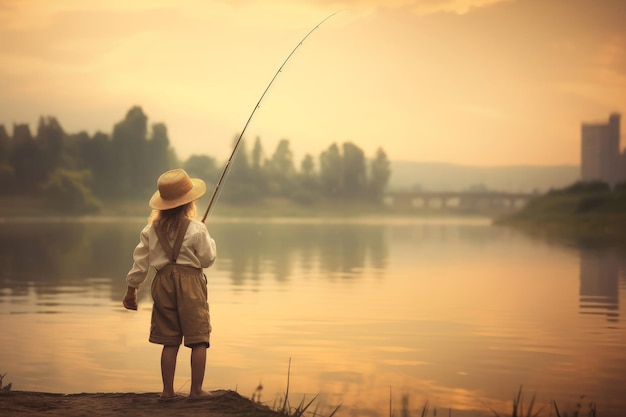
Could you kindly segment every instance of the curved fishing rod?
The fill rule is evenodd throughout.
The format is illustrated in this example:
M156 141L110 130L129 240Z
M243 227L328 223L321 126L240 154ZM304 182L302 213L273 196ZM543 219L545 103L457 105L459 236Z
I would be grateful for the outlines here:
M291 57L309 36L314 31L326 21L339 12L339 11L333 13L325 18L308 32L300 41L290 53L276 72L256 104L237 140L229 158L222 172L216 185L208 206L202 219L203 224L204 223L221 189L221 185L227 173L233 159L236 154L245 132L254 114L259 107L261 102L276 78Z

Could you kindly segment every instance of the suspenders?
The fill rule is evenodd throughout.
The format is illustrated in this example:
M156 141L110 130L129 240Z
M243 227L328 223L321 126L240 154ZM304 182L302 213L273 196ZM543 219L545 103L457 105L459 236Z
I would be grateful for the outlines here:
M190 223L190 219L185 217L182 221L173 248L170 244L165 233L161 230L160 224L156 224L154 228L157 235L159 241L169 260L170 260L170 264L176 264L177 257L178 257L187 228Z

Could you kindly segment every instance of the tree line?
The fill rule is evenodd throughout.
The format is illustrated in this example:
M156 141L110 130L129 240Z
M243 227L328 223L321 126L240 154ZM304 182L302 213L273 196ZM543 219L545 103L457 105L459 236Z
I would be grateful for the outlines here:
M155 191L157 177L163 172L176 167L183 167L191 176L204 179L210 186L218 181L223 169L214 157L206 155L192 155L184 161L180 161L170 143L166 125L162 123L154 123L148 129L148 118L140 106L134 106L127 113L124 119L114 125L112 134L97 132L92 136L83 131L74 134L66 133L55 117L40 117L36 133L32 133L28 124L14 124L12 135L0 124L0 195L44 196L50 208L75 212L93 212L99 210L102 200L148 197ZM383 149L379 148L374 157L368 160L361 148L351 142L333 143L316 158L307 153L297 166L289 140L281 139L271 154L267 155L258 136L249 151L244 140L229 169L227 183L220 195L220 199L233 204L251 203L266 197L286 198L302 204L309 204L321 199L357 201L380 204L391 174L389 161Z

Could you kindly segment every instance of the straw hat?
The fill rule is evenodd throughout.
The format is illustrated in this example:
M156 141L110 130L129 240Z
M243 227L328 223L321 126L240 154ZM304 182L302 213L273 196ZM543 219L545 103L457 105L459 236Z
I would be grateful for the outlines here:
M149 205L152 209L164 210L171 209L186 204L199 198L206 192L206 184L202 179L190 178L186 171L182 169L173 169L162 174L157 180L158 191L154 193L150 200Z

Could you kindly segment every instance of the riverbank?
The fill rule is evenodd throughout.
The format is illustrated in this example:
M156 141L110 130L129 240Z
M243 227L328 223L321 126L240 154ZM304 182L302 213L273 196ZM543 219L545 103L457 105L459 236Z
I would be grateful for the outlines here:
M495 225L506 226L521 229L531 234L557 239L574 241L593 244L615 244L626 245L626 190L622 189L612 190L605 188L600 184L592 183L588 184L575 184L563 190L555 190L531 200L519 211L501 216L494 220Z
M446 210L435 208L396 208L384 205L370 204L359 202L327 200L313 202L309 204L299 204L286 199L272 199L268 198L250 204L234 205L219 201L215 203L211 212L211 216L218 217L298 217L313 218L342 217L348 218L359 217L442 217L495 218L499 213L479 211L474 212L460 211L452 209ZM97 212L80 214L55 211L49 209L42 198L18 196L1 196L0 201L0 218L10 219L18 217L22 218L53 217L79 217L83 216L96 217L148 217L151 210L148 206L148 198L103 201L101 209ZM203 216L208 206L210 197L204 196L197 203L199 217Z
M183 396L171 400L161 401L158 393L88 393L66 394L26 391L4 391L0 392L0 407L2 417L21 417L37 415L43 415L51 417L126 417L131 415L135 417L277 417L302 416L308 410L296 409L290 413L273 410L267 405L250 400L231 390L220 390L212 391L213 396L199 400L190 400ZM524 407L528 407L528 416L533 412L534 398L525 404L520 387L517 397L513 398L511 416L520 416ZM582 411L590 416L597 416L597 404L590 402L585 408L579 402L572 414L566 413L562 415L579 415ZM486 416L491 414L488 410L478 411L448 409L446 414L454 416ZM549 406L549 411L537 406L550 416L552 411L558 411L558 406L554 403ZM399 410L402 415L410 415L404 403ZM423 416L428 412L428 403L420 410ZM340 410L338 406L327 415L331 417ZM322 414L311 412L311 415L326 416ZM546 415L538 411L536 416ZM432 415L437 415L435 408Z
M198 400L190 400L185 397L177 398L173 400L161 401L158 393L95 393L61 394L25 391L0 391L0 405L1 415L6 417L40 415L55 417L77 416L102 417L130 416L139 417L244 417L252 416L261 417L278 417L287 415L271 409L266 405L255 402L243 397L236 392L229 390L212 391L212 396L206 399Z
M309 204L299 204L287 199L268 198L247 204L230 204L220 201L214 204L210 214L211 217L228 218L268 218L273 217L292 218L357 218L361 217L386 218L417 217L431 218L452 217L494 219L504 212L484 209L472 211L456 209L426 208L408 207L399 208L378 204L371 204L337 200L322 200L313 202ZM44 200L40 198L17 196L0 196L0 219L23 218L62 218L91 217L89 218L140 217L147 218L150 214L150 209L147 198L105 201L98 212L81 214L62 212L51 210L47 207ZM210 201L210 197L205 196L197 201L198 217L203 217Z

